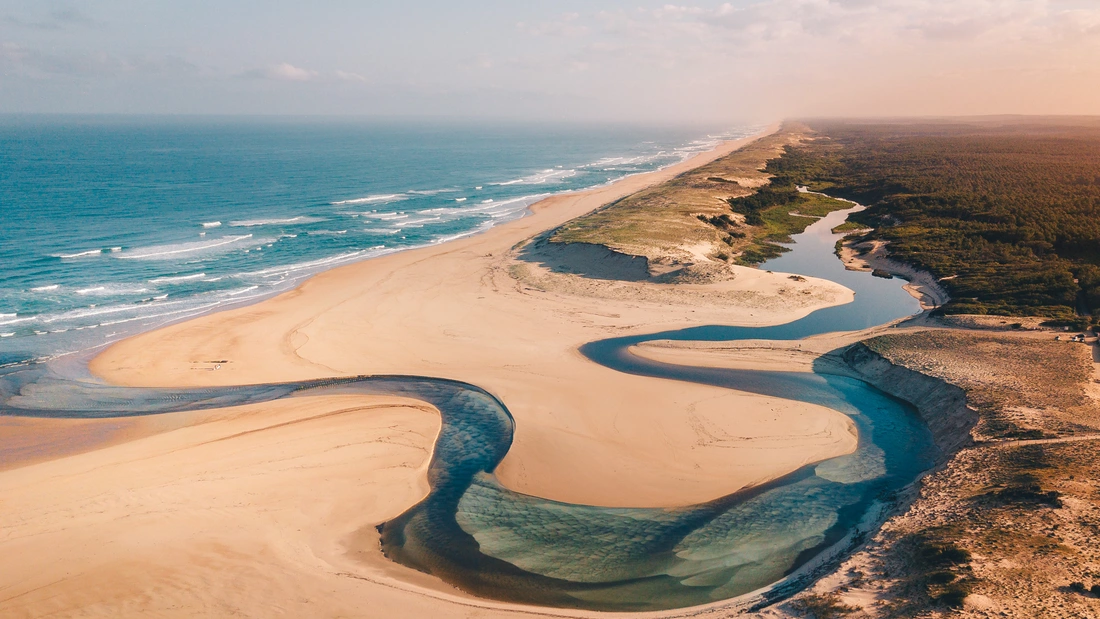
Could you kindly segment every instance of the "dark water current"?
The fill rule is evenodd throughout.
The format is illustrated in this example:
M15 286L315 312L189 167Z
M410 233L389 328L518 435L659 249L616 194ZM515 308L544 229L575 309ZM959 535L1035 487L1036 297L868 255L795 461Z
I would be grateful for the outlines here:
M418 504L380 528L384 553L394 561L436 576L473 594L492 599L548 606L616 611L657 610L706 604L758 590L835 551L858 525L873 521L878 507L931 466L937 454L929 433L911 407L858 380L825 374L749 371L672 366L632 356L627 348L641 341L661 339L696 340L795 339L823 332L859 329L910 315L920 309L899 283L845 270L831 254L836 237L828 231L847 215L836 212L798 236L792 251L762 267L823 277L840 282L857 292L852 304L820 310L787 325L758 328L711 326L592 342L581 349L589 359L613 369L649 377L713 385L824 405L848 415L860 431L856 452L804 467L768 484L695 506L670 509L607 508L559 503L516 493L502 487L492 474L510 447L515 424L503 403L475 385L428 377L376 376L281 384L186 390L132 389L64 378L47 365L14 366L0 377L0 414L76 418L132 416L221 407L317 393L395 394L418 398L439 408L443 422L429 470L430 494Z

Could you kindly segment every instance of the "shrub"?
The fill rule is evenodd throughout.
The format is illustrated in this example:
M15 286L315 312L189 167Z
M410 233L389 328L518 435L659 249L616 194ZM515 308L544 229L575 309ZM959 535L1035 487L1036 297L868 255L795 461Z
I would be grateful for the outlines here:
M834 595L811 594L803 597L792 604L795 609L814 619L833 619L847 615L859 609L843 603Z
M966 597L970 594L970 584L966 581L958 581L947 586L937 595L932 598L937 602L955 608L962 606Z

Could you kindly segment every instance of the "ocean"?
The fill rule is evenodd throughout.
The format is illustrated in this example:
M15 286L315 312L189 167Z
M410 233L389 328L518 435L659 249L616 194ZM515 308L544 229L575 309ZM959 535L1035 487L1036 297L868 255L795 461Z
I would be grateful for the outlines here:
M319 271L342 264L461 237L525 215L529 205L553 193L581 190L679 162L724 140L752 135L759 127L670 127L492 124L476 122L388 122L342 119L140 118L101 117L0 117L0 367L91 351L135 333L219 309L255 301L286 290Z

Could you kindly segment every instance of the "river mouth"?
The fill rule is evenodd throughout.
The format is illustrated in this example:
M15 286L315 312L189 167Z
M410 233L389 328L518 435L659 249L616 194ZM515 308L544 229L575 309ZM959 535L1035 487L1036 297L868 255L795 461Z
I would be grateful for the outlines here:
M735 597L769 586L836 548L885 501L931 466L938 455L930 434L911 406L855 379L823 374L712 369L668 365L632 356L628 347L643 341L662 339L700 340L795 339L820 333L869 327L915 313L917 303L895 283L848 271L831 254L835 236L827 232L848 214L840 211L822 219L797 236L793 251L761 267L827 277L857 291L854 303L819 311L787 325L759 328L710 326L589 343L580 350L591 360L616 370L656 378L694 382L820 404L848 415L860 432L856 452L807 466L772 482L698 505L666 509L607 508L560 503L512 492L498 483L492 474L511 446L514 423L504 404L475 385L428 377L378 376L239 387L177 390L121 388L64 379L43 366L17 368L0 377L1 414L58 417L118 417L223 407L305 395L353 393L409 396L430 403L442 412L442 426L428 471L429 493L420 503L380 527L382 550L391 560L427 573L479 597L533 605L607 611L663 610L701 605ZM838 267L838 273L813 271Z

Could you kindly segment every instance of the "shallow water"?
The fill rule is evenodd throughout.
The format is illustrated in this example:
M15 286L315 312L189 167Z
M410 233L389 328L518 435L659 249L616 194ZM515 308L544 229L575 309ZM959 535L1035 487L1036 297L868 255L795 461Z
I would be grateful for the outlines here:
M853 453L805 467L771 483L698 505L672 509L624 509L565 504L515 493L502 487L491 474L510 448L514 425L503 403L474 385L425 377L380 376L271 385L184 390L132 389L64 378L42 364L6 368L0 378L1 414L61 417L103 417L153 414L266 401L305 394L348 392L405 395L425 400L441 410L443 423L429 469L430 494L418 504L380 528L386 556L483 597L538 605L618 611L663 609L699 605L740 595L774 583L842 540L880 502L930 467L937 454L929 433L911 407L858 380L822 374L742 371L674 366L633 357L627 347L648 339L790 339L827 331L861 328L915 313L917 303L894 281L876 279L865 273L831 272L833 236L826 232L842 214L813 225L796 239L794 250L765 268L803 268L803 273L836 278L858 292L854 303L819 311L785 326L757 328L712 326L590 343L581 350L593 361L624 372L721 386L825 405L849 416L860 430L859 448Z

